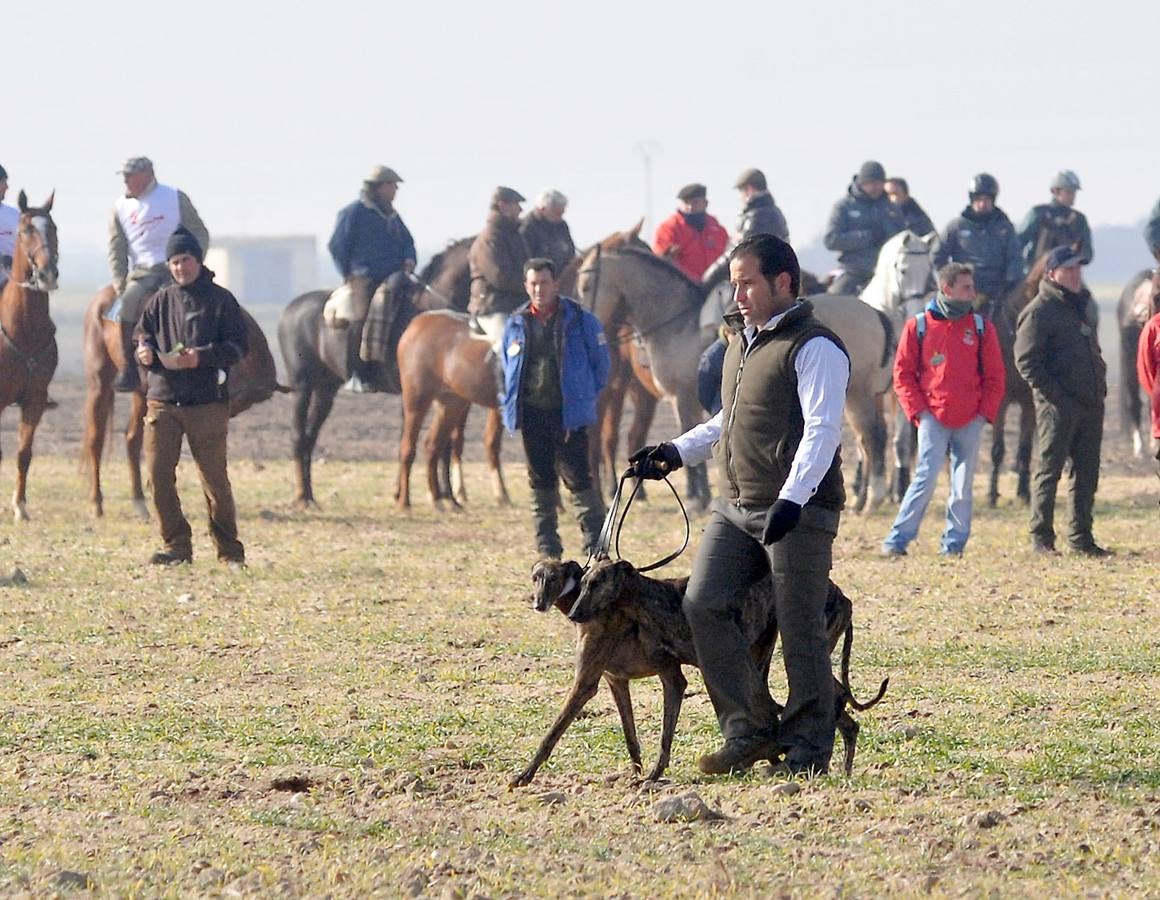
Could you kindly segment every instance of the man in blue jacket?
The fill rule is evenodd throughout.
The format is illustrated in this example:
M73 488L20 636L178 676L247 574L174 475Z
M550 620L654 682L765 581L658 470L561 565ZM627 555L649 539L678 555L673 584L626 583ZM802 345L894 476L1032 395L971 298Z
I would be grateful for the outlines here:
M948 224L934 259L936 267L940 269L949 262L962 262L972 266L977 294L977 308L989 319L1004 300L1022 281L1024 275L1022 253L1015 228L1003 210L996 205L999 185L996 179L988 173L980 173L973 178L969 186L969 203L958 217Z
M559 558L563 551L557 529L560 476L569 489L587 550L591 550L598 538L606 511L598 488L593 485L588 460L587 427L597 422L597 398L607 381L610 363L606 340L599 320L570 298L559 295L554 263L546 258L532 258L524 264L525 288L530 300L511 314L503 334L504 389L502 395L502 410L505 427L522 434L532 492L532 509L537 549L541 557Z
M416 260L416 251L412 236L393 205L401 178L392 168L377 165L365 180L359 198L340 211L328 247L335 264L352 293L353 315L349 324L347 354L347 376L357 383L369 381L361 363L372 361L360 358L364 325L372 298L381 284L396 271L413 271Z

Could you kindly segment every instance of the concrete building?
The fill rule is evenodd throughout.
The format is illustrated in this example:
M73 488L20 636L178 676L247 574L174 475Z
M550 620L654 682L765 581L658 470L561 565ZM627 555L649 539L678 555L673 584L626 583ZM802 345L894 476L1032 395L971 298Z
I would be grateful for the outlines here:
M213 235L205 263L216 275L216 282L231 290L243 305L264 304L285 305L298 295L319 288L316 240L314 236L297 235L273 237L241 237Z

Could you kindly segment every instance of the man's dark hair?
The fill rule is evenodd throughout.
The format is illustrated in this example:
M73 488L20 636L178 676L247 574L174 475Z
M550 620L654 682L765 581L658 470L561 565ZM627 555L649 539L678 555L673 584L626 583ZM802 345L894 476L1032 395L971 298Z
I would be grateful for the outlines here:
M799 295L801 284L800 266L796 254L790 244L771 234L754 234L743 239L731 252L729 256L730 261L745 255L750 255L757 259L761 273L771 282L780 274L789 273L791 281L790 285L794 298Z
M971 264L960 262L949 262L939 269L937 275L939 287L944 285L953 286L958 278L965 274L969 274L973 275L974 269Z
M539 257L529 259L525 262L523 271L525 278L529 272L536 271L548 271L554 280L557 275L556 267L553 261L547 258Z
M908 183L905 178L897 176L893 176L887 179L887 183L895 183L902 191L908 195L910 194Z

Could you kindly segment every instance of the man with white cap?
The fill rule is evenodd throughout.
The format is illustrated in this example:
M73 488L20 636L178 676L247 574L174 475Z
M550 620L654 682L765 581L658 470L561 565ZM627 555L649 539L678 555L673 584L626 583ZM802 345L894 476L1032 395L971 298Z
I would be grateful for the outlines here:
M8 178L6 170L0 164L0 291L7 282L15 246L15 241L19 220L19 210L3 203L8 189Z
M1032 208L1018 230L1018 236L1027 272L1044 253L1058 246L1078 246L1083 265L1091 262L1093 256L1091 231L1085 215L1073 208L1077 193L1081 186L1079 178L1073 170L1062 170L1055 175L1050 184L1052 199L1050 203L1037 205Z
M410 272L414 269L417 256L413 238L393 204L402 179L392 168L378 164L364 180L359 198L340 210L328 247L337 268L351 291L353 307L347 338L347 373L353 389L362 390L369 377L363 377L365 373L361 356L363 329L373 296L381 284L397 271Z
M1091 296L1082 286L1082 255L1066 244L1050 251L1038 294L1019 316L1014 349L1016 368L1032 389L1036 409L1037 459L1032 489L1030 530L1033 551L1044 554L1055 554L1054 510L1058 483L1066 462L1071 461L1070 487L1072 512L1068 541L1073 553L1097 558L1110 556L1110 552L1097 545L1092 534L1093 504L1098 484L1106 388L1106 366L1100 351Z
M180 227L185 227L196 239L203 251L209 244L209 234L192 202L184 192L156 181L153 164L148 157L131 157L118 172L124 179L125 195L116 201L109 225L108 259L118 300L108 315L120 322L125 364L114 385L116 391L131 392L139 387L138 367L133 361L134 350L132 335L146 301L152 294L172 281L166 265L165 249L170 236Z

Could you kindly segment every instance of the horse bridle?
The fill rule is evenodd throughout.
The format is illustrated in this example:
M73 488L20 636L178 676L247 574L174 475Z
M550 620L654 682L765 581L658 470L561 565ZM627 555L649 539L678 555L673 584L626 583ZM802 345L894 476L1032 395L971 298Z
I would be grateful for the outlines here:
M47 293L47 289L42 286L40 276L43 270L36 262L36 255L43 250L52 258L46 235L30 221L26 229L34 232L39 240L38 245L30 251L26 246L24 251L30 268L30 273L28 279L22 282L14 282L20 287L29 290ZM9 337L5 333L4 337Z

